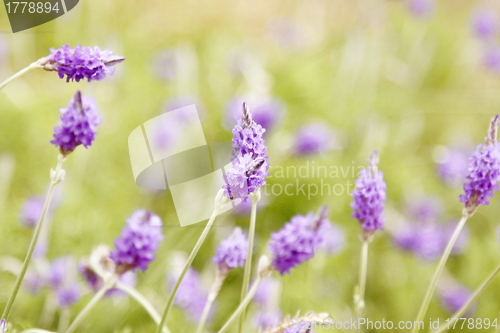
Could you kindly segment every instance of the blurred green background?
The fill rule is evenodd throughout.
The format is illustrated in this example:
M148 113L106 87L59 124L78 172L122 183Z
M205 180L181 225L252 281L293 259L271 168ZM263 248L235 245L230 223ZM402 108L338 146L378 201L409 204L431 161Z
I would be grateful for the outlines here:
M444 219L458 219L463 205L458 200L461 188L448 188L436 175L435 149L463 139L475 145L483 140L490 119L500 108L500 75L482 65L482 44L471 35L470 14L481 3L461 0L439 1L433 14L425 18L415 17L403 1L364 0L356 1L226 1L115 1L81 0L77 7L62 17L30 30L12 35L4 6L0 10L0 80L5 78L64 44L98 46L126 57L114 76L98 82L65 83L54 72L32 71L0 91L0 255L23 259L32 233L18 223L22 203L31 195L44 193L49 181L49 169L55 167L58 152L49 142L61 108L65 107L77 89L96 98L103 121L91 149L80 147L66 159L60 206L55 210L50 229L49 260L70 253L78 258L88 255L94 246L104 243L111 246L124 225L124 219L138 208L150 209L163 218L165 236L156 259L144 274L139 273L137 287L161 311L167 299L165 276L172 251L191 251L204 225L180 228L169 191L155 193L139 188L134 182L128 152L127 137L134 128L159 114L169 98L194 93L204 106L203 128L207 141L231 141L232 133L223 126L224 106L230 98L254 89L248 78L230 73L230 55L235 49L251 56L266 74L269 93L283 102L287 109L282 122L266 135L271 166L300 166L310 163L327 166L364 166L371 150L378 149L388 189L387 222L390 226L407 201L419 195L437 195L445 203ZM345 192L341 195L319 196L269 196L257 217L257 245L255 258L265 252L270 233L278 230L294 215L315 211L322 203L330 206L330 219L342 227L346 235L346 248L336 256L317 256L280 279L283 285L280 306L284 314L303 311L327 312L336 319L351 318L353 291L357 282L360 246L358 221L351 219L350 196ZM370 247L365 314L372 320L414 320L436 263L426 262L394 246L388 231L380 231ZM451 276L473 290L500 261L496 229L500 208L498 196L489 207L481 207L468 224L471 239L465 254L451 258L446 266ZM156 327L147 314L132 299L104 299L78 330L82 332L152 332ZM329 124L337 133L344 148L326 154L301 157L287 153L296 129L312 120ZM226 213L220 218L193 264L209 286L216 266L209 261L219 241L237 225L248 228L249 216ZM159 51L176 48L190 51L193 68L183 79L166 81L157 78L154 60ZM10 320L17 330L37 326L48 291L33 295L21 289ZM232 271L219 295L217 312L210 328L216 332L238 305L243 269ZM494 319L500 315L500 281L496 280L480 298L473 317ZM299 43L278 41L272 33L272 22L281 19L292 21L303 34ZM196 328L177 307L167 322L173 332L191 332ZM16 278L10 272L0 272L0 308L4 307ZM449 315L435 296L426 317L446 319ZM91 298L89 293L71 309L74 316ZM332 184L355 180L350 176L328 180ZM320 180L308 177L300 182L318 184ZM250 314L245 332L254 331ZM288 182L274 177L267 180L271 184ZM57 319L51 327L41 327L56 331Z

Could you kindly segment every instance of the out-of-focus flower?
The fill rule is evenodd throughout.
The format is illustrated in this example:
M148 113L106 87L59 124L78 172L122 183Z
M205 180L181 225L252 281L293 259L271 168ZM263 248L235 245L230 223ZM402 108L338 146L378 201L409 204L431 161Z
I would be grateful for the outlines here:
M58 303L60 307L66 307L77 302L80 298L80 288L76 278L76 262L72 256L66 256L55 259L52 263L47 275L47 281L50 287L54 289L58 299Z
M0 333L6 333L7 327L7 323L5 319L2 319L0 322Z
M271 239L268 246L269 251L272 255L272 264L275 269L279 271L281 275L290 274L290 269L314 257L315 251L323 245L323 235L321 232L324 223L327 223L328 208L324 206L316 217L311 211L306 216L298 215L292 217L291 221L285 224L283 228L279 231L271 234Z
M320 232L323 238L323 242L321 248L325 250L329 254L335 254L340 252L344 249L346 240L345 235L341 227L327 220L322 224Z
M491 46L486 49L483 59L484 66L488 69L493 73L500 73L500 47L498 46Z
M262 281L258 287L253 299L257 303L259 311L257 313L254 318L254 325L258 328L262 330L267 328L274 327L281 321L282 314L279 308L279 304L281 293L281 280L272 277L268 277Z
M201 318L204 306L207 300L208 293L203 288L199 274L199 273L192 268L189 268L180 285L177 293L174 299L174 304L183 309L188 319L197 323ZM177 281L180 272L173 272L167 275L170 290L174 286ZM212 309L210 316L211 318L213 310Z
M321 313L317 314L312 312L309 312L304 315L300 315L299 311L293 318L289 315L286 315L280 323L274 327L269 329L265 329L262 333L273 333L277 332L290 333L315 333L312 329L314 327L314 323L323 323L328 317L328 313Z
M406 3L409 10L415 17L420 18L425 18L429 17L434 14L436 5L435 0L406 0Z
M60 110L61 112L60 120L57 127L54 128L53 140L50 142L60 149L61 154L66 155L72 152L77 146L82 145L87 148L91 145L95 138L97 126L101 123L101 119L97 113L97 109L94 99L87 97L82 97L80 91L77 91L75 95L70 101L68 107Z
M269 328L275 327L281 321L282 315L281 311L278 309L273 309L271 310L267 309L265 310L259 310L256 314L254 318L254 324L258 329L263 330Z
M50 48L51 54L48 56L39 60L38 63L44 69L50 71L57 71L60 78L67 77L67 82L74 80L78 82L86 77L88 81L101 80L108 76L113 75L115 70L114 65L125 60L125 57L114 55L112 51L106 50L101 51L96 45L94 48L88 47L82 47L79 43L74 50L68 45L64 45L58 49Z
M128 271L119 276L119 282L123 285L127 287L131 287L132 288L136 286L137 280L137 276L136 272L130 271ZM115 297L124 297L128 296L128 294L120 289L114 288L112 288L106 292L106 296Z
M487 39L494 38L498 33L498 16L492 9L486 8L479 8L473 12L471 18L471 22L472 30L474 34L477 38L483 39Z
M32 228L36 226L41 215L43 208L45 199L40 196L31 196L25 201L21 209L20 218L22 224L27 227Z
M279 45L287 49L292 50L298 50L302 48L307 45L307 32L303 26L299 23L291 19L279 18L280 19L275 19L268 23L268 27L271 39Z
M162 227L162 222L161 218L149 211L143 210L137 210L126 220L127 226L122 229L121 236L115 242L116 251L110 252L110 257L116 265L116 273L122 274L129 270L134 270L139 269L144 272L147 268L149 263L153 261L160 242L163 240Z
M478 205L489 205L489 198L493 198L493 191L498 191L498 182L500 179L500 151L497 142L497 133L500 122L500 116L496 115L492 120L485 140L485 144L480 144L471 157L469 163L469 174L467 177L468 181L463 186L465 193L460 196L460 201L463 202L470 212L474 212Z
M341 147L332 129L327 125L320 123L313 123L302 126L298 131L295 136L293 149L296 154L300 155L321 154L326 153L334 149L339 149Z
M182 95L180 96L174 97L170 99L166 102L165 109L166 112L171 111L194 104L200 117L200 119L204 117L205 112L205 108L198 97L194 95Z
M413 196L409 198L406 207L406 211L409 216L418 220L419 221L428 221L436 219L443 211L443 205L442 201L439 197L433 196L423 196L417 197Z
M234 207L231 211L233 213L237 215L247 215L251 214L252 203L251 200L248 200L244 202L241 202ZM262 195L261 199L258 201L257 206L257 212L259 211L267 205L267 197L263 195Z
M441 180L447 185L451 187L455 187L463 183L468 173L468 165L469 155L464 150L456 148L450 148L442 157L438 164L437 172Z
M281 280L271 277L263 280L259 285L253 298L253 301L257 302L261 308L268 304L273 303L277 304L277 299L279 296L281 288Z
M289 327L284 330L283 333L304 333L302 332L310 333L314 333L316 332L311 329L314 327L314 323L312 322L305 321L301 321L296 323L296 324Z
M152 70L155 75L159 78L165 80L170 81L176 78L179 72L179 59L178 52L174 49L168 49L159 52L155 55L152 61Z
M31 293L34 294L38 294L42 289L45 285L43 276L40 273L36 268L31 266L32 267L28 267L28 269L26 273L22 283L25 288Z
M218 264L220 269L227 270L239 267L244 267L248 251L248 239L242 232L241 228L236 227L231 235L225 239L221 241L220 245L216 249L216 255L212 259L213 262Z
M472 294L470 290L466 287L455 282L448 285L442 285L439 292L439 298L441 302L445 308L449 313L454 313L460 309L465 304ZM464 315L467 316L471 315L475 308L475 302Z
M249 108L251 108L252 116L253 121L267 131L271 131L278 126L282 120L285 113L285 105L278 99L270 97L255 97L237 96L228 101L225 108L225 113L224 120L226 128L230 128L241 119L241 107L245 100Z
M362 228L366 231L372 232L383 227L385 220L382 214L384 207L384 202L386 199L386 184L383 179L383 173L378 170L378 154L375 150L371 155L368 162L368 168L360 171L360 176L355 183L355 189L352 194L354 200L351 204L353 211L352 218L356 218L360 223Z
M267 171L269 167L268 158L266 154L267 148L264 143L262 136L265 131L262 127L253 121L252 116L245 103L243 105L243 113L242 117L234 128L233 133L232 145L234 149L233 152L232 167L224 178L226 184L222 187L225 195L232 199L240 199L246 201L250 193L255 191L265 184L265 178L268 174Z

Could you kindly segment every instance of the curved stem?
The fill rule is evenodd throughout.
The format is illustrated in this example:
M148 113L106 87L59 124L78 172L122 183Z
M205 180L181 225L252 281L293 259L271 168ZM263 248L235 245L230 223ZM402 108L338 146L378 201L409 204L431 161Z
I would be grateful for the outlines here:
M439 279L441 276L447 260L456 241L469 216L464 212L462 217L458 224L441 257L433 277L429 286L426 294L416 319L415 322L422 322L427 310L433 295ZM415 325L411 333L417 333L420 329L420 325Z
M457 319L462 317L477 299L481 294L491 283L494 279L500 272L500 266L498 266L481 284L474 292L463 306L451 316L451 319ZM433 333L439 333L444 332L448 330L448 325L444 325L439 329Z
M52 179L44 204L41 215L37 224L26 256L20 273L17 279L12 292L5 308L1 317L8 320L16 297L25 275L36 246L39 237L41 232L43 223L46 217L49 206L52 198L55 185L60 181L57 178L62 169L62 165L65 159L63 155L58 155L58 162L53 176L51 175Z
M21 70L15 74L10 77L6 80L1 83L0 84L0 89L1 89L16 78L21 76L32 69L40 67L37 62L34 62L27 67Z
M116 288L121 290L125 292L135 300L146 310L153 320L157 325L159 324L161 319L159 314L150 302L137 290L135 288L129 287L119 282L116 283ZM170 333L167 327L164 326L163 333Z
M99 302L109 289L113 287L116 282L118 278L115 275L108 280L105 284L94 296L90 301L78 315L68 328L65 333L72 333L76 329L95 306Z
M161 333L162 329L165 325L169 312L178 289L184 277L192 263L205 239L213 224L218 213L218 209L216 207L211 217L196 244L187 260L179 277L178 278L174 287L168 298L167 303L157 330L157 333Z
M224 281L230 269L218 268L216 274L215 280L210 289L206 304L205 304L199 324L196 333L202 333L208 317L210 312L211 307L213 303L217 297Z
M251 275L252 259L254 244L255 232L256 216L256 212L257 204L260 199L260 188L256 194L252 193L250 196L252 201L251 215L250 219L249 232L249 242L247 256L245 263L244 270L243 282L240 301L241 302L245 299L250 281ZM238 333L241 333L245 316L245 312L242 312L239 321Z
M231 325L244 311L256 292L259 285L262 280L263 279L259 276L256 280L252 287L249 291L245 298L241 303L236 310L231 316L227 322L224 325L218 332L218 333L222 333L226 332Z

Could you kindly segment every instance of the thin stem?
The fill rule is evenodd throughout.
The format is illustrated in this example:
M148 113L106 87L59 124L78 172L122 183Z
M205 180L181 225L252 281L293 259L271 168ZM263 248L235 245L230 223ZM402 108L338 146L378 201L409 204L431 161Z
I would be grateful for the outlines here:
M227 276L229 270L222 268L223 269L218 268L216 274L215 280L210 289L206 304L205 304L199 324L196 333L202 333L208 317L210 312L211 307L213 303L217 297L224 281Z
M135 300L146 310L153 320L157 325L159 324L161 319L159 314L153 306L139 291L134 288L125 285L119 282L117 282L115 287L125 292ZM164 326L163 333L170 333L167 327Z
M477 299L482 293L491 283L494 279L500 272L500 266L498 266L482 283L474 292L463 306L450 317L457 320L462 317ZM448 330L448 325L444 325L438 330L434 333L439 333L444 332Z
M469 216L464 212L462 217L458 224L441 257L439 262L424 299L415 322L422 322L427 310L433 295L439 279L441 276L447 260L456 241ZM419 332L420 325L415 325L411 333L415 333Z
M218 213L217 205L212 215L196 244L186 262L184 267L180 274L172 291L169 296L168 300L159 325L156 333L161 333L163 327L165 326L167 318L177 292L182 281L184 277L191 265L199 250L212 226Z
M56 333L51 331L35 328L31 329L28 329L21 332L22 333Z
M236 310L229 319L224 325L218 332L218 333L222 333L226 332L231 325L241 314L246 308L246 307L253 297L256 292L259 285L262 280L263 279L259 276L256 280L252 287L245 298L241 303Z
M70 308L63 308L62 310L61 308L58 326L58 330L56 330L60 333L63 333L68 327L70 321L71 313Z
M68 328L65 333L70 333L74 332L77 327L82 323L85 318L106 293L107 291L113 287L117 280L117 276L112 276L105 284L94 296L90 301L78 315Z
M249 230L249 242L246 261L245 261L243 281L241 293L240 302L241 302L245 299L248 289L250 281L251 276L252 260L254 244L255 233L256 215L256 210L258 202L260 199L260 189L258 189L256 193L251 193L250 198L251 196L252 204L250 221ZM239 321L238 333L242 333L243 321L244 323L245 312L242 312Z
M1 83L0 84L0 89L1 89L16 78L21 76L32 69L36 68L40 68L40 67L37 62L34 62L27 67L21 70L15 74L10 77L6 80Z
M358 318L360 317L364 308L364 298L366 286L367 267L368 259L368 252L369 242L363 240L362 245L359 276L358 291L358 297L356 307Z
M46 217L49 206L52 198L55 185L61 180L58 176L62 170L62 165L65 159L62 155L59 155L57 164L55 172L51 175L52 180L45 200L41 215L37 224L29 247L28 252L25 258L22 269L17 279L12 292L5 308L1 317L8 320L16 297L25 275L36 246L39 237L41 232L43 223Z

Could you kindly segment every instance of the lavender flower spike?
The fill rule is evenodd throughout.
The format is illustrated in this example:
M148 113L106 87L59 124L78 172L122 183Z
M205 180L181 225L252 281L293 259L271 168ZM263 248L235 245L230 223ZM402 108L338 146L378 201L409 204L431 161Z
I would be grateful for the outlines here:
M500 121L500 116L496 115L492 120L486 136L484 145L479 145L469 160L469 175L467 176L468 182L464 184L463 188L465 193L460 196L460 201L465 203L467 213L470 217L475 211L479 205L489 205L489 198L493 198L493 191L498 191L498 181L500 181L500 150L497 143L497 134Z
M290 274L290 269L314 257L315 251L323 245L323 237L322 232L324 223L329 223L327 219L328 209L325 205L316 217L310 211L307 216L299 215L292 217L291 221L285 224L283 228L278 232L272 234L268 247L269 251L272 255L272 263L274 268L279 271L281 275Z
M220 270L227 270L239 267L244 267L248 251L248 239L243 233L241 228L237 227L230 236L225 239L221 241L220 245L216 249L216 255L212 259L213 262L218 264Z
M66 77L67 82L74 80L78 82L86 77L89 82L96 80L101 80L108 76L114 75L114 65L125 60L125 57L114 55L112 51L107 50L101 51L96 45L93 49L90 47L82 47L79 43L74 50L68 45L64 45L58 49L50 48L51 54L48 56L39 60L38 65L42 68L48 71L57 71L60 78Z
M225 193L231 200L236 199L241 199L246 202L249 195L265 184L265 178L268 174L267 171L269 167L268 158L266 154L267 148L262 137L265 131L261 126L257 124L252 120L252 116L246 104L247 103L243 103L243 112L242 117L234 128L233 133L234 137L232 141L233 149L234 147L232 164L233 166L224 178L226 184L222 187Z
M140 269L144 272L150 263L154 260L159 244L163 239L162 228L162 221L158 216L149 211L141 210L137 210L126 220L127 226L123 228L121 237L115 241L116 251L111 251L110 256L116 265L116 273L121 275L127 271Z
M385 220L382 214L384 207L384 202L386 199L386 184L383 180L383 173L378 170L378 154L375 150L371 155L368 162L368 168L361 171L360 176L355 183L355 189L352 194L354 200L351 204L353 211L352 217L358 219L365 232L373 234L374 231L383 227Z
M77 91L74 96L70 101L67 108L61 110L60 120L57 127L54 128L53 140L50 142L58 147L62 155L66 156L74 150L77 146L82 145L87 148L91 145L95 138L97 126L102 122L97 113L95 101L91 98L85 97L82 98L80 91Z

